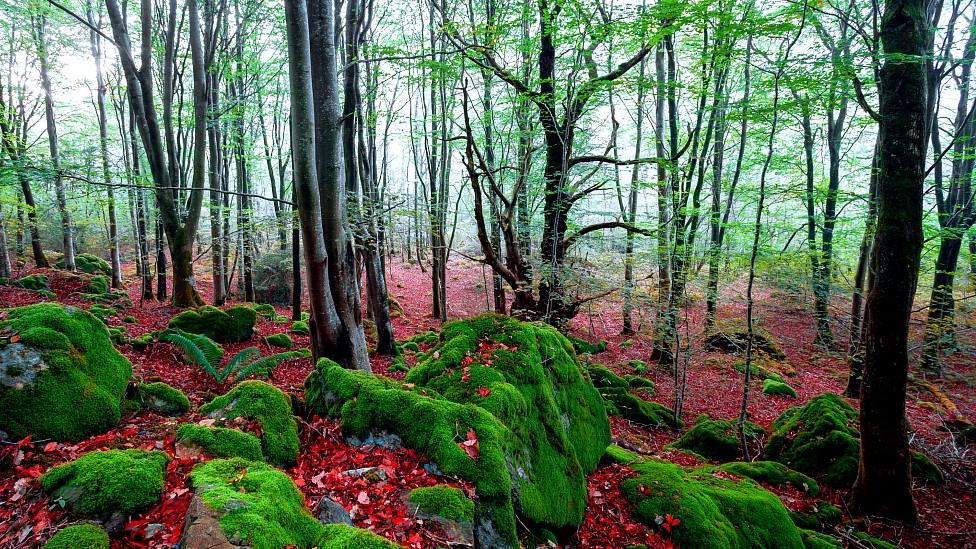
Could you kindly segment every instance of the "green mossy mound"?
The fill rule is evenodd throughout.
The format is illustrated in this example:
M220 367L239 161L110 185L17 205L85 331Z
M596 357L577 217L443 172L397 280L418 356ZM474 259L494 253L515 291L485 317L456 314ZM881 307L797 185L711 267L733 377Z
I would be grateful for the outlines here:
M220 458L233 458L237 457L253 461L264 461L260 440L252 434L230 428L212 427L188 423L180 426L176 439L181 444L195 448L210 456Z
M852 532L851 534L853 538L860 542L862 547L868 547L874 549L899 549L899 546L872 536L864 532Z
M812 496L817 496L820 491L818 483L812 478L797 471L790 469L781 463L769 461L756 461L752 462L735 462L727 463L717 466L716 469L730 473L740 477L748 478L774 486L781 486L790 485Z
M273 319L278 316L277 312L273 305L269 304L257 304L252 307L257 315L267 319Z
M368 549L385 549L398 547L387 540L367 531L343 525L324 526L309 513L304 504L304 498L289 476L267 464L239 459L215 460L197 465L189 475L192 484L206 505L220 514L220 524L228 539L241 541L257 549L278 549L283 547L326 548L354 547Z
M130 450L97 451L90 452L66 464L54 467L45 473L40 479L43 490L51 495L52 500L61 501L75 513L88 516L102 517L117 513L127 514L147 507L158 499L163 489L166 466L170 460L168 455L159 451Z
M190 404L188 399L184 393L178 389L161 382L154 382L152 383L140 383L137 388L142 406L148 409L164 415L175 416L179 416L184 414L189 411Z
M780 462L796 470L817 478L833 486L848 487L853 483L857 475L859 455L859 432L857 428L858 412L838 395L826 393L814 397L804 405L787 409L773 421L770 437L763 452L764 459ZM924 482L941 483L943 479L942 474L936 465L923 454L912 452L912 473L915 478Z
M14 286L19 288L36 291L49 290L49 282L47 276L42 274L36 274L32 275L28 275L14 281Z
M584 339L568 335L567 338L577 354L597 354L606 351L607 347L607 342L602 340L595 343L592 343Z
M841 521L842 513L840 508L827 502L819 502L811 513L790 512L790 515L795 524L799 527L806 530L827 531L831 530Z
M614 444L607 447L606 453L601 461L605 463L610 463L627 464L639 461L642 459L640 455L635 452L628 450Z
M274 347L277 347L289 349L294 346L294 342L291 337L284 333L281 333L272 335L265 337L268 344Z
M638 476L624 481L620 486L628 500L635 505L633 516L654 529L659 518L669 513L682 521L672 531L672 540L676 546L700 549L744 549L758 547L785 549L804 549L804 544L800 530L795 526L779 498L750 479L734 480L715 475L713 467L690 469L666 462L648 461L632 465Z
M257 420L262 430L261 443L263 453L270 462L283 466L293 465L297 460L299 445L296 422L292 412L291 400L288 395L275 387L264 382L251 380L242 382L226 394L217 398L200 408L200 413L215 418L233 420L239 417Z
M676 418L673 410L656 402L647 401L631 393L625 388L611 387L600 389L600 394L604 398L607 412L610 415L618 416L638 424L678 429L682 428L684 424L682 420Z
M586 370L593 385L599 389L606 388L627 388L631 385L626 379L618 375L608 368L597 364L591 364L586 366Z
M439 516L452 521L472 521L474 516L474 502L459 489L446 485L435 485L437 486L424 487L413 489L408 494L409 501L415 504L422 511L428 514Z
M683 450L689 451L708 459L722 462L735 460L741 458L737 423L733 421L709 419L707 415L698 416L695 426L671 444L670 446ZM764 432L762 428L752 422L747 422L744 429L746 437L755 437Z
M792 387L785 383L771 379L764 379L762 392L767 395L777 395L786 396L792 398L797 398L797 393Z
M43 549L108 549L110 545L108 534L101 527L91 524L76 524L58 530L55 534L43 547Z
M785 381L781 374L762 364L756 363L755 362L750 365L750 376L752 379L769 380L785 383ZM745 365L744 361L738 360L734 362L733 367L739 374L744 373Z
M169 328L196 334L202 334L217 342L222 343L248 341L253 336L256 319L256 311L248 306L237 306L222 310L212 306L205 306L185 311L172 318L169 323Z
M87 287L87 292L93 294L106 294L109 292L110 286L109 278L104 275L95 275L90 278Z
M290 328L290 332L302 335L310 335L310 329L307 321L303 320L297 320L292 323Z
M477 488L479 522L492 521L502 541L516 546L514 509L525 522L555 528L571 527L580 524L586 502L585 474L594 469L609 443L609 425L599 392L583 377L570 342L548 325L521 322L499 315L485 315L471 319L445 324L437 350L407 374L406 384L344 369L329 360L321 360L305 382L306 401L311 411L341 417L345 432L361 435L377 429L398 434L406 445L426 453L445 474L471 480Z
M88 253L83 253L75 255L75 266L77 271L89 274L96 274L111 275L111 266L106 260ZM63 257L54 264L59 269L64 269L66 264Z
M745 352L748 340L748 331L745 319L737 318L719 319L714 326L704 334L704 343L706 347L731 354ZM753 350L778 360L787 358L776 338L758 324L753 325Z
M52 303L42 303L8 310L0 319L0 330L7 335L0 342L0 428L16 440L30 434L39 439L78 440L106 431L120 420L120 406L132 370L130 362L113 347L106 326L91 314L79 308ZM15 336L20 339L11 343Z
M645 388L651 390L652 395L655 389L655 384L653 381L643 377L635 375L626 375L625 378L631 388Z
M836 539L828 535L815 531L807 529L801 529L801 536L806 549L843 549L843 543Z

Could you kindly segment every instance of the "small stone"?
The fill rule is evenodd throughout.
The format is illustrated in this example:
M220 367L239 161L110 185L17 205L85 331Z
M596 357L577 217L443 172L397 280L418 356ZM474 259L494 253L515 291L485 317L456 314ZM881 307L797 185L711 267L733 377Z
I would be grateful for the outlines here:
M324 524L344 524L352 526L352 522L351 517L347 510L342 505L327 497L323 496L319 503L319 511L318 518Z
M356 478L364 478L372 482L387 481L387 473L382 467L365 467L363 468L349 470L342 472L341 475Z
M159 533L165 529L165 525L158 523L151 523L146 526L145 535L145 539L151 539Z

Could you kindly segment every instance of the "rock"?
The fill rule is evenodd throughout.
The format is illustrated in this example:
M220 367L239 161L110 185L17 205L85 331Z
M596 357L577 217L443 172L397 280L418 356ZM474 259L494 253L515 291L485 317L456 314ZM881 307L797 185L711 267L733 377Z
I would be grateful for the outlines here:
M171 416L180 416L189 411L190 404L188 398L180 390L161 382L140 383L137 389L143 408L162 415Z
M120 417L122 400L132 372L131 363L114 348L105 325L90 313L76 307L50 303L42 303L8 310L0 323L0 428L17 440L31 433L36 439L46 438L61 441L76 441L104 432L116 424Z
M403 448L403 440L397 435L381 430L372 430L361 437L353 434L345 436L345 441L349 444L355 446L372 446L389 450L394 450Z
M741 353L745 351L748 338L748 331L745 319L735 318L719 319L714 326L704 336L704 345L709 348L728 353ZM778 360L786 359L786 356L775 337L773 336L760 325L756 323L753 327L753 350Z
M240 549L245 546L231 544L224 532L219 521L220 516L218 512L205 504L199 494L195 494L191 500L187 512L185 525L180 544L181 549Z
M474 503L458 489L444 485L438 485L429 487L418 488L410 491L405 498L409 511L421 520L433 522L443 531L445 538L442 542L451 547L474 547Z
M213 457L224 458L238 457L259 462L264 459L260 440L252 434L234 429L192 424L187 423L180 426L177 435L176 449L178 457L185 458L206 455Z
M169 328L195 334L202 334L217 342L223 343L247 341L253 337L256 320L256 313L252 308L245 306L237 306L222 310L216 307L204 305L196 309L187 310L173 317L169 323Z
M103 529L96 525L90 524L76 524L59 529L52 538L44 545L44 549L109 549L109 538L107 533Z
M166 525L159 523L151 523L147 525L145 531L145 539L152 539L158 534L166 529Z
M299 449L299 441L297 433L297 424L293 415L289 396L276 387L260 381L245 381L240 383L225 395L218 397L200 408L199 412L213 419L234 420L238 418L257 421L261 428L261 445L264 457L274 464L285 466L295 464Z
M318 515L319 521L323 524L344 524L352 526L352 520L347 510L340 504L324 495L319 502L319 511Z
M366 467L344 471L339 474L354 478L363 478L372 482L378 482L387 480L387 473L382 467Z
M710 419L707 415L702 415L697 418L695 426L673 442L669 446L697 454L707 459L723 462L737 459L741 457L737 422L731 421ZM764 434L764 430L754 423L746 422L744 431L747 439L757 438L760 434Z

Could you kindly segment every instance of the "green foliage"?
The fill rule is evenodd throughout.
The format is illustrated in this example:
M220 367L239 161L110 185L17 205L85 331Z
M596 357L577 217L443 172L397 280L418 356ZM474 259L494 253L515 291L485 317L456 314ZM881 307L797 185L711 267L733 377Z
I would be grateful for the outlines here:
M235 382L240 381L252 374L267 376L270 371L282 361L302 355L302 351L294 351L279 353L262 357L260 351L257 347L248 347L235 354L222 369L219 364L225 351L206 336L182 333L175 330L162 336L160 340L172 343L180 348L184 352L184 356L188 361L201 367L219 383L223 383L230 379Z
M256 549L278 549L282 547L319 548L359 547L366 549L389 549L396 545L367 531L343 525L324 526L307 511L303 496L288 475L264 463L235 458L226 460L214 460L196 465L188 476L194 488L199 490L204 503L221 514L220 525L228 538L240 539Z
M202 307L181 312L170 320L169 328L196 334L202 334L219 343L238 342L248 340L253 336L256 319L255 309L245 306L237 306L222 310L212 306L200 306Z
M276 334L265 337L268 344L275 347L290 348L294 346L294 342L291 337L284 333Z
M446 485L437 485L412 489L408 494L409 501L417 505L420 510L428 514L439 516L452 521L472 521L474 517L474 502L459 489Z
M780 395L794 398L798 397L796 391L790 386L788 384L770 379L765 379L763 383L763 393L769 395Z
M744 549L754 547L773 547L785 549L804 549L804 544L799 530L793 523L779 498L750 479L733 480L715 475L712 467L692 469L661 461L649 460L631 465L639 475L620 484L625 497L635 505L633 517L653 528L660 517L670 513L682 522L671 530L672 540L677 546L701 549Z
M741 457L737 422L731 421L709 419L707 415L702 415L697 418L695 426L671 444L670 446L695 453L707 459L719 461L731 461ZM748 421L744 427L745 436L751 438L757 437L764 432L762 428Z
M0 385L0 428L16 439L32 434L38 439L45 438L76 441L110 429L120 418L120 405L132 372L131 363L113 347L105 325L89 313L79 308L52 303L43 303L7 310L0 329L19 336L19 342L0 345L0 366L10 376L18 369L24 377L12 386ZM32 381L28 380L27 370L33 372Z
M161 382L154 382L152 383L140 383L137 388L140 399L143 405L164 414L168 415L177 416L182 415L189 411L190 404L188 399L184 393L178 389Z
M200 408L200 413L211 417L232 420L240 418L257 420L261 428L261 442L264 455L272 463L283 466L293 465L297 459L299 443L297 432L297 424L292 414L291 402L288 395L275 387L261 381L243 381L226 394L217 398Z
M109 549L109 538L106 532L99 526L92 524L75 524L58 530L52 538L45 544L43 549Z
M19 288L37 291L49 290L49 284L47 276L42 274L36 274L32 275L28 275L14 281L14 286Z
M144 508L157 501L163 489L166 466L171 459L163 451L121 450L94 451L84 455L69 463L52 468L40 478L42 489L56 501L62 501L75 512L82 515L101 517L115 512L130 513Z
M183 444L192 446L213 457L220 458L229 458L238 457L253 461L263 461L264 457L261 448L261 441L253 435L236 429L217 427L211 427L195 424L187 423L180 426L176 436L177 441Z

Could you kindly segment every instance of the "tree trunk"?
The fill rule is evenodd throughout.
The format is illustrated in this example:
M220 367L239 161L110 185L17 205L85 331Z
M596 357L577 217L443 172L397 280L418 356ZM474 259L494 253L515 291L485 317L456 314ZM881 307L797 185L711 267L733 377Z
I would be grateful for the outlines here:
M855 276L855 283L852 295L851 320L848 357L849 371L848 383L845 391L845 395L852 398L858 398L860 394L863 371L863 335L862 330L863 318L862 314L863 302L868 283L871 278L868 272L877 219L877 160L872 161L868 200L868 210L866 223L859 250L859 258ZM874 159L878 157L880 141L876 139Z
M886 0L881 30L882 42L887 58L881 70L879 170L878 179L878 221L870 268L875 274L865 304L864 367L860 406L860 456L858 474L852 493L854 511L915 523L918 519L911 489L910 456L906 434L905 403L908 366L908 346L909 327L923 241L922 220L922 201L928 124L926 72L924 63L929 28L926 18L925 3L921 0Z

